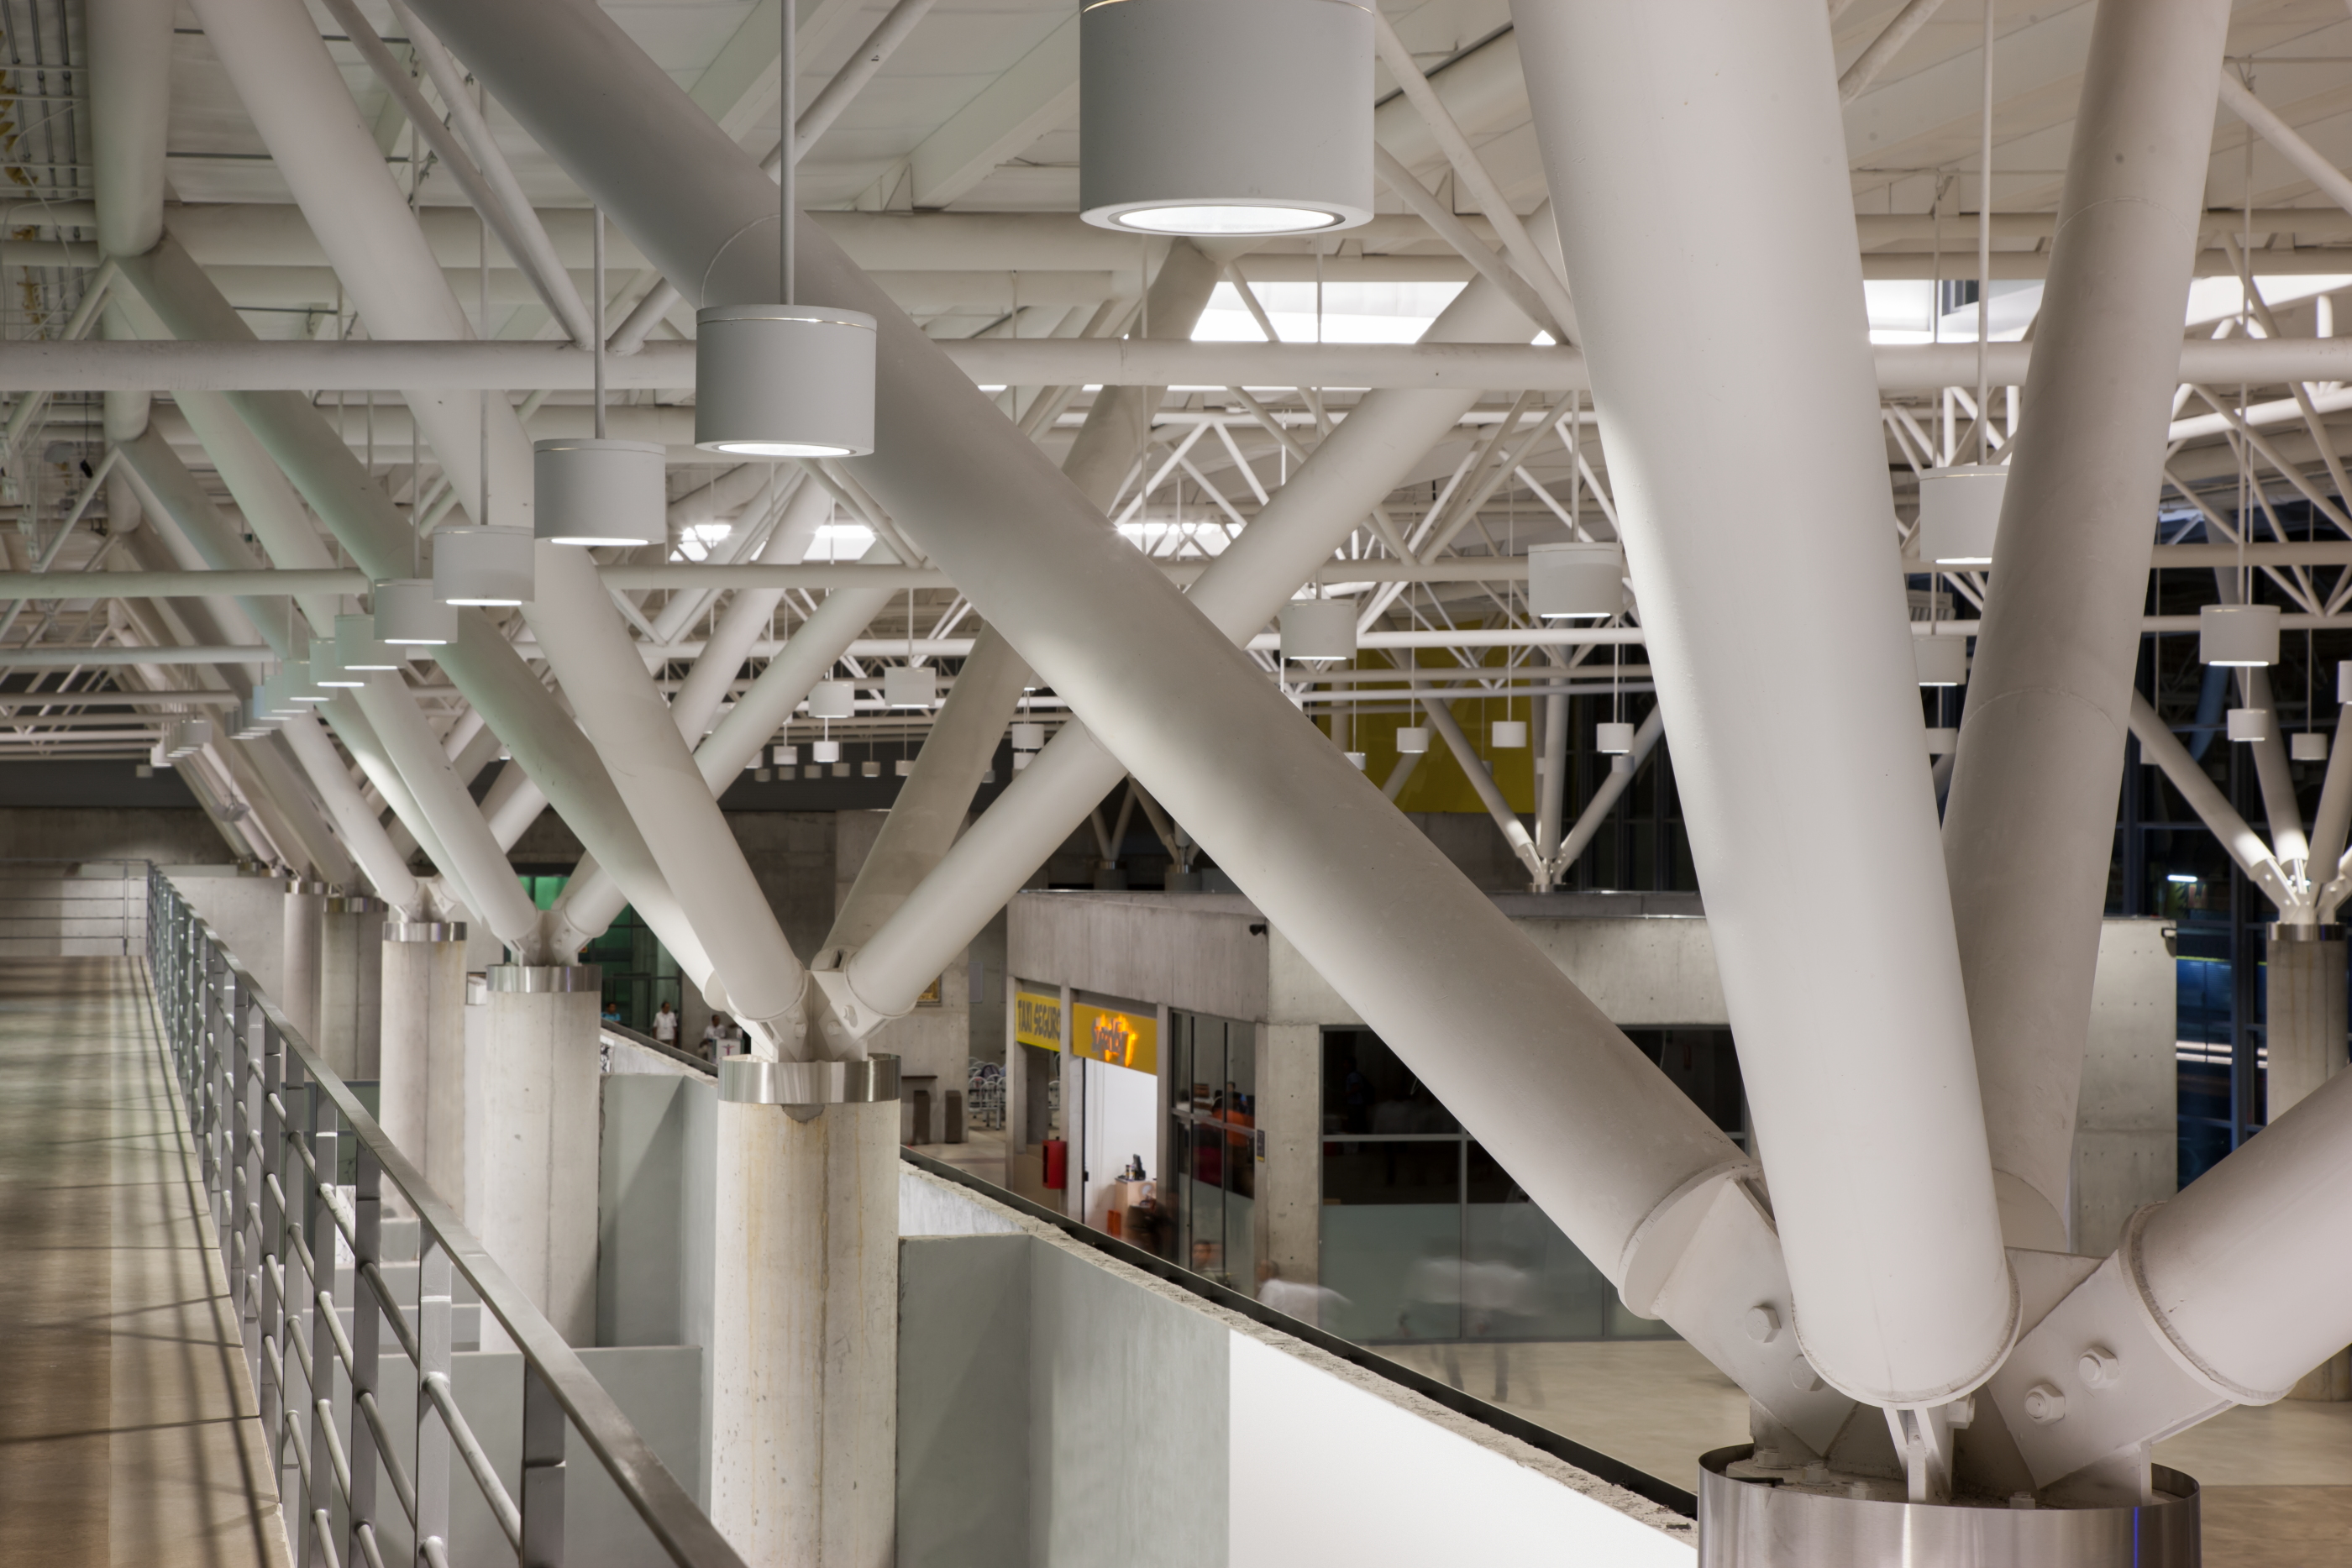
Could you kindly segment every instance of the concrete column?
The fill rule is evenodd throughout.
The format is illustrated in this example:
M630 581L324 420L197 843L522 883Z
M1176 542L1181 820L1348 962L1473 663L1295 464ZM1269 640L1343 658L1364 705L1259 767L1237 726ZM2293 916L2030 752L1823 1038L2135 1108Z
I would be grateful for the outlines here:
M323 925L327 898L325 883L298 880L288 881L283 929L284 958L278 1006L307 1044L318 1051L320 1037L320 996Z
M1312 1284L1319 1280L1321 1113L1320 1025L1295 1024L1256 1025L1256 1124L1265 1138L1265 1162L1257 1172L1255 1263L1271 1266L1285 1281Z
M463 923L387 924L381 950L380 1122L394 1143L419 1166L436 1193L465 1216L465 1167L464 1022L467 928Z
M1061 988L1060 1030L1060 1123L1066 1149L1063 1209L1069 1218L1083 1222L1086 1217L1085 1114L1086 1078L1083 1059L1074 1051L1075 989L1066 984Z
M501 965L488 969L489 1024L478 1092L469 1108L488 1123L478 1143L483 1166L474 1186L480 1211L467 1217L488 1249L572 1344L594 1343L600 1127L598 1020L602 970L596 966L548 967Z
M722 1063L718 1113L717 1212L720 1218L713 1312L710 1516L748 1563L885 1568L894 1561L898 1256L898 1060L880 1054L860 1062L782 1063L738 1057Z
M2271 925L2267 948L2266 1033L2268 1061L2265 1120L2273 1123L2345 1069L2347 1056L2347 944L2341 937L2322 937L2320 927L2281 923ZM2339 1351L2296 1384L2287 1397L2300 1400L2339 1401L2352 1399L2352 1351Z
M383 989L382 947L384 936L386 906L383 901L360 895L339 895L327 898L320 921L318 1032L313 1044L331 1069L347 1081L379 1080Z

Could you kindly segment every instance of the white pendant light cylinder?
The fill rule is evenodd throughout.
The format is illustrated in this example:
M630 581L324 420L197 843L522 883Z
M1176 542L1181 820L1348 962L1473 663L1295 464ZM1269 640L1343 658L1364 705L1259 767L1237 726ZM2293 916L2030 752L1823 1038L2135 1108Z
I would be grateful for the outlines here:
M1010 744L1016 752L1033 752L1042 749L1045 742L1045 727L1040 724L1024 721L1010 725Z
M457 606L516 606L532 601L534 569L532 534L514 528L445 527L435 532L434 591L440 603Z
M1366 223L1373 213L1373 25L1370 10L1344 0L1099 0L1080 13L1081 141L1080 206L1084 221L1099 226L1163 234L1266 235L1338 230Z
M808 700L809 716L818 719L847 719L855 713L855 687L851 683L840 681L821 681L812 688ZM827 760L820 756L817 760Z
M1496 749L1526 749L1528 745L1528 725L1527 721L1506 720L1494 722L1491 727L1491 747Z
M697 313L695 439L698 447L750 457L802 458L863 455L875 450L876 320L870 314L824 306L751 304L710 307Z
M2299 762L2326 762L2328 755L2328 734L2324 731L2306 730L2294 733L2290 737L2290 760Z
M1922 561L1944 567L1979 567L1990 565L2008 473L2004 465L1965 465L1930 470L1919 479L1918 554Z
M1957 637L1915 635L1913 641L1917 683L1921 687L1957 687L1965 684L1968 665L1967 645L1964 639Z
M372 586L376 637L392 647L431 647L446 645L457 641L458 627L457 609L437 597L431 579L380 580Z
M839 762L841 747L840 742L830 740L819 740L812 743L811 748L812 761L818 764L835 764Z
M588 547L647 545L667 538L666 448L656 444L607 439L556 438L534 443L534 537L553 543Z
M937 702L936 671L929 666L890 666L884 672L884 698L886 706L892 708L929 709Z
M1614 756L1630 754L1633 747L1636 726L1629 723L1616 722L1601 722L1596 727L1596 749L1602 754Z
M338 657L334 642L322 641L313 644L310 663L311 683L330 695L335 690L357 689L365 685L365 676L344 670Z
M2226 719L2228 739L2232 742L2262 742L2269 739L2272 734L2271 713L2268 709L2247 708L2234 708L2227 711Z
M2265 667L2278 663L2281 631L2281 611L2274 605L2204 605L2200 612L2200 658L2205 664L2243 668Z
M1927 730L1927 748L1930 757L1941 757L1950 753L1957 748L1958 730L1953 727L1930 727Z
M338 661L344 671L393 671L401 668L405 661L398 652L377 635L375 616L364 614L337 616L334 624L334 644Z
M1325 664L1350 660L1356 653L1356 605L1349 600L1302 600L1285 604L1280 614L1281 657L1286 662Z
M1426 727L1401 727L1395 733L1396 748L1401 755L1424 755L1429 750L1430 732Z
M1529 609L1539 618L1547 621L1606 619L1621 612L1624 606L1624 562L1622 546L1612 542L1571 542L1532 546L1528 552Z

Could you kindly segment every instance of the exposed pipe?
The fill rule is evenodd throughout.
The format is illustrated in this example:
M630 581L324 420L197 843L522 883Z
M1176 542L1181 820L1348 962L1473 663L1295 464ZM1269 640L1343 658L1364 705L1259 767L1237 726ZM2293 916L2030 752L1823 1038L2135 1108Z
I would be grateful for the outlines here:
M783 591L779 587L746 587L738 591L709 635L688 676L669 705L676 724L689 747L699 744L755 643L764 639ZM803 482L785 506L783 515L759 555L761 564L790 565L800 562L832 507L831 497L817 485Z
M1538 859L1545 870L1538 877L1538 891L1548 890L1556 878L1566 789L1566 759L1570 704L1565 693L1547 696L1542 705L1543 734L1538 791L1536 841Z
M409 920L420 919L425 912L422 888L375 814L367 807L317 718L306 715L289 720L279 732L290 752L301 765L345 841L378 894Z
M1581 856L1648 758L1663 733L1663 709L1654 706L1636 730L1632 751L1612 758L1610 769L1550 860L1553 877L1558 878Z
M1795 1333L1820 1376L1858 1400L1927 1407L1963 1396L1994 1372L2017 1330L2019 1301L2001 1245L1907 640L1907 616L1897 587L1885 441L1857 304L1863 294L1828 26L1820 0L1674 0L1631 7L1517 0L1513 11L1534 120L1596 385L1622 537L1641 604L1660 711L1695 760L1677 781L1796 1301ZM1674 190L1706 179L1723 221L1774 235L1743 258L1743 288L1722 287L1719 254L1690 246ZM1763 592L1788 609L1784 650L1826 676L1796 693L1756 660L1743 610ZM1756 422L1747 391L1769 380L1808 410L1801 430ZM1718 505L1726 486L1794 465L1808 484L1756 492L1736 516ZM1696 88L1666 94L1625 62L1669 58ZM1832 831L1791 838L1788 813L1798 800ZM1728 185L1712 176L1727 145L1743 148L1745 174ZM1814 937L1832 924L1846 936L1833 949Z
M163 233L173 0L89 0L83 34L89 52L89 128L99 248L108 256L136 256L151 249Z
M2001 586L1985 607L1945 820L1944 842L2005 1236L2015 1246L2063 1250L2078 1093L2110 859L2115 801L2140 646L2149 518L2156 511L2185 308L2210 159L2210 109L2230 10L2223 0L2151 0L2140 5L2103 4L2096 16L2024 402L2028 412L2011 458L1993 570Z
M2276 722L2267 669L2246 668L2237 671L2246 706L2273 713L2273 720L2264 739L2251 743L2273 852L2291 879L2303 874L2305 863L2311 860L2310 848L2301 815L2282 726Z
M1838 88L1840 105L1850 104L1864 92L1885 67L1934 15L1943 0L1910 0L1839 78ZM1990 198L1989 185L1982 202L1989 206Z
M2175 737L2143 695L2134 693L2128 716L2130 731L2139 741L2143 760L2157 765L2240 868L2276 905L2284 909L2294 902L2291 885L2277 859Z
M1424 695L1419 699L1429 721L1445 741L1465 775L1500 831L1512 852L1538 883L1544 876L1544 864L1528 831L1503 795L1453 714L1448 698Z

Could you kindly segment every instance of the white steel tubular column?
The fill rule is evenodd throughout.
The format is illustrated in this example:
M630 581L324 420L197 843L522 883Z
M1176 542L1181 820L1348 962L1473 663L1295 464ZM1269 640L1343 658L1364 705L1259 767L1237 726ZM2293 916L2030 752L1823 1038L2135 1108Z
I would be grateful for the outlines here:
M874 312L879 323L877 456L849 461L856 475L1164 805L1238 875L1267 915L1603 1270L1618 1272L1642 1221L1690 1182L1738 1162L1735 1147L1269 684L1257 667L1132 548L815 225L803 225L795 262L806 298ZM750 301L772 291L775 265L774 186L601 10L490 0L426 0L415 6L690 299ZM1456 998L1481 997L1480 1029L1465 1030Z
M1991 1374L2013 1338L2018 1305L1999 1232L1902 597L1826 12L1811 0L1517 0L1512 11L1593 384L1662 710L1685 764L1677 779L1796 1302L1796 1333L1830 1384L1872 1404L1926 1406L1964 1394ZM1764 591L1784 608L1789 653L1817 677L1794 687L1756 660L1748 606ZM1755 419L1754 395L1770 385L1807 411L1801 428ZM1688 192L1711 192L1706 234L1693 225ZM1769 240L1727 249L1714 241L1727 225ZM1740 149L1741 177L1721 178L1726 149Z
M2110 0L2096 16L1994 559L1943 833L2004 1230L2012 1245L2064 1250L2072 1144L2112 841L2116 795L2137 658L2148 553L2178 366L2183 314L2201 217L2228 6L2225 0Z

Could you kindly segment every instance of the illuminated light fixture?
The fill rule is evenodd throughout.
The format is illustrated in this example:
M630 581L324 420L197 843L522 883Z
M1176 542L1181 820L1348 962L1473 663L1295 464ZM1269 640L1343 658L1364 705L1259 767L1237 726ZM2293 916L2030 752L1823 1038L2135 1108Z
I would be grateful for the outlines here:
M875 759L867 759L859 764L860 776L866 778L877 778L880 774L879 761Z
M1615 722L1601 722L1596 727L1596 747L1601 754L1615 756L1630 754L1633 747L1635 727L1630 723Z
M1958 729L1952 727L1930 727L1926 731L1928 754L1932 757L1947 756L1956 749L1958 737Z
M1029 722L1015 722L1010 727L1010 744L1016 752L1033 752L1042 749L1045 742L1045 727L1040 724Z
M910 777L912 769L912 759L902 758L896 760L894 766L895 776L900 778Z
M173 769L173 764L168 755L165 742L159 738L152 747L143 777L151 775L153 768Z
M585 547L648 545L667 538L666 447L651 443L591 438L559 438L534 443L534 538L551 543Z
M1295 600L1283 606L1280 615L1280 651L1283 661L1325 666L1354 658L1357 647L1357 606L1347 599ZM1339 0L1307 0L1313 5L1339 4ZM1121 4L1150 3L1146 0L1118 0Z
M1965 465L1929 470L1919 477L1918 554L1921 561L1940 567L1979 567L1990 565L2008 472L2003 465Z
M1368 755L1360 751L1348 751L1343 754L1357 771L1363 772L1367 768Z
M1098 0L1080 12L1080 208L1083 220L1096 226L1158 234L1265 235L1339 230L1369 222L1373 210L1373 21L1370 8L1340 0Z
M310 656L286 664L281 671L289 684L285 696L291 703L315 708L330 701L334 695L315 678L317 653L315 649Z
M825 720L850 718L855 712L855 688L851 683L841 681L820 681L814 686L808 698L808 707L811 717ZM837 760L837 743L823 741L818 743L820 748L827 745L835 745L836 756L829 758L819 752L814 759L820 761Z
M2203 605L2199 612L2200 658L2205 664L2238 668L2259 668L2277 664L2279 657L2282 612L2274 605Z
M2196 885L2201 879L2192 873L2168 873L2166 879L2168 883L2180 885Z
M1528 745L1528 726L1526 721L1507 720L1494 722L1491 727L1491 747L1496 749L1526 749Z
M2290 760L2303 762L2325 762L2328 755L2328 737L2326 732L2307 730L2292 734L2289 738Z
M832 764L840 762L840 742L829 740L820 740L811 743L812 761L818 764Z
M799 761L797 745L781 744L770 747L772 763L775 767L786 767L796 766Z
M334 649L339 663L344 670L359 672L394 671L402 668L405 661L398 652L377 635L375 618L369 614L336 616L334 623Z
M349 671L341 663L335 644L331 640L313 643L310 660L311 677L314 684L330 691L361 688L367 683L364 674Z
M453 526L436 530L433 585L436 598L446 606L516 606L532 601L534 577L532 534L520 528Z
M1402 727L1396 732L1396 748L1402 755L1423 755L1429 750L1430 730L1422 727Z
M929 709L937 700L936 672L931 666L887 666L884 673L884 703L888 708Z
M232 738L241 741L249 741L264 737L273 727L272 721L259 710L257 697L240 702L235 711L236 720L231 732Z
M293 671L299 666L281 666L279 671L266 680L260 691L266 709L274 719L283 723L310 710L296 698L302 680Z
M1016 773L1024 769L1034 758L1034 753L1015 751L1013 756L1013 769Z
M698 448L747 457L812 458L863 455L875 450L876 319L866 313L824 306L757 304L711 307L697 315L695 444Z
M1603 620L1619 614L1624 607L1624 563L1622 547L1614 543L1571 542L1532 546L1528 552L1528 595L1529 607L1538 617L1546 621Z
M454 643L459 635L457 608L437 599L431 579L378 580L372 587L376 637L393 647L434 647Z
M1968 666L1966 641L1961 637L1914 635L1913 639L1917 685L1923 687L1957 687L1965 684Z
M166 729L163 744L166 759L173 760L193 754L212 742L214 736L214 727L209 718L191 717L175 720Z
M2270 710L2251 708L2232 708L2226 715L2227 736L2231 742L2261 742L2269 739L2272 733Z

